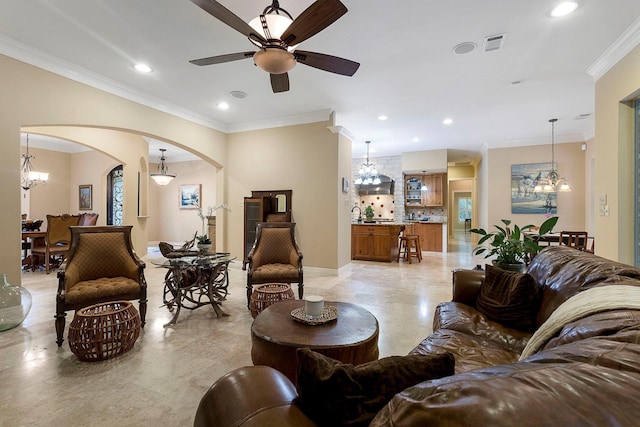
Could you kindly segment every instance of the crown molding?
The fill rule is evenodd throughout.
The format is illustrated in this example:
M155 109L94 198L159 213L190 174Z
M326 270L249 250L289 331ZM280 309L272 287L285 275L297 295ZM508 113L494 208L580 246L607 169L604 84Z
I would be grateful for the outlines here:
M599 79L638 45L640 44L640 16L618 37L618 39L585 71L597 81Z
M163 112L225 133L229 133L311 123L329 120L331 110L325 110L271 119L233 124L222 123L183 107L107 78L99 74L34 48L28 45L0 34L0 54L4 55L61 76Z
M260 120L233 124L228 125L228 133L233 133L272 128L283 127L318 122L329 121L332 110L328 109L323 110L293 115L280 117L273 119Z

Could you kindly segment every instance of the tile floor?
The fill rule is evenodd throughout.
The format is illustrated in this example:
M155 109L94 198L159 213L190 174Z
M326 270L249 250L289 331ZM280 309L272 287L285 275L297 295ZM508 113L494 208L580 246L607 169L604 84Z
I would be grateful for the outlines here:
M66 339L61 349L55 343L54 317L57 280L55 272L48 275L43 272L23 272L23 283L33 294L33 307L25 322L19 327L0 333L0 426L191 426L196 408L202 395L215 380L232 369L250 364L250 327L253 319L246 307L246 272L241 269L242 262L234 262L230 268L230 294L222 307L232 316L217 319L213 310L208 307L182 312L176 326L162 327L172 316L162 304L162 286L164 271L147 262L146 277L149 287L149 300L146 327L131 351L117 358L95 363L80 362L71 352ZM378 318L380 327L380 357L405 354L430 333L433 310L438 303L451 298L451 269L470 268L483 260L472 257L468 234L461 233L450 245L447 253L425 252L422 263L400 263L352 262L337 273L311 268L305 268L305 294L321 294L328 300L355 302L365 307ZM74 315L68 312L67 327ZM157 254L144 257L148 261Z

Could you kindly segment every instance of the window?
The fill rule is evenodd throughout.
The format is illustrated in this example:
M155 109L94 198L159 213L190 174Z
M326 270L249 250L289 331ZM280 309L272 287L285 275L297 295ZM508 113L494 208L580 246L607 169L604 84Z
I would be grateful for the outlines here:
M471 197L460 197L458 200L458 222L464 222L468 219L471 219L472 207L472 201Z
M122 225L123 213L123 166L120 165L111 170L111 171L107 177L107 225Z

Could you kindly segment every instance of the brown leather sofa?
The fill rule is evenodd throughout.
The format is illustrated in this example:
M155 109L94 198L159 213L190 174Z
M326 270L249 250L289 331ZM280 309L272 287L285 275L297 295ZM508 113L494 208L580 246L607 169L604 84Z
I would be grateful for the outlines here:
M484 275L483 271L456 271L453 278L453 301L439 304L434 317L433 333L412 350L412 355L446 351L455 356L455 375L419 383L397 394L378 413L370 426L637 426L640 421L640 327L640 270L571 248L554 246L545 249L534 258L528 271L538 285L540 304L535 316L535 331L523 332L490 320L477 309L476 304ZM203 397L195 417L195 426L310 426L314 425L293 402L297 390L282 374L268 367L244 367L230 373L218 380ZM551 335L528 357L520 358L523 351L530 352L530 345L551 330ZM616 293L621 290L634 296L620 299ZM591 298L594 293L600 296L583 303L586 297Z

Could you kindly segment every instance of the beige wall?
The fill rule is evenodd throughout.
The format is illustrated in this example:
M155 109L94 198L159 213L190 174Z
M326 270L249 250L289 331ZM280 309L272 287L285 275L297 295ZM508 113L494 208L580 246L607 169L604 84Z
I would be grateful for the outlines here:
M3 78L0 84L0 145L3 154L0 158L0 198L3 202L3 208L0 213L0 234L4 236L7 248L16 247L0 258L0 272L6 272L11 283L20 283L20 219L21 209L19 184L20 132L22 128L32 131L34 127L55 127L63 137L89 145L95 140L100 144L97 150L111 153L121 145L130 144L133 139L129 136L107 139L100 128L126 131L129 135L136 134L151 136L180 146L190 151L199 153L203 159L217 166L223 165L226 157L226 136L220 132L141 105L56 75L4 56L0 56L0 72ZM125 166L125 176L133 177L133 182L126 182L125 204L136 208L126 212L128 223L134 225L134 244L139 252L144 253L146 242L146 218L137 218L137 171L148 172L145 168L147 152L138 143L133 151L131 147L113 156ZM75 191L69 183L69 188L63 189L61 197L68 199ZM75 128L68 132L64 130L71 125ZM67 209L71 201L67 200L64 204ZM57 132L46 132L58 137Z
M447 172L448 154L448 150L445 149L441 150L434 150L424 151L408 152L402 153L402 170L404 173L413 172L420 172L425 171L428 173Z
M340 207L344 202L341 190L339 166L344 170L342 176L350 176L350 162L341 161L341 153L346 153L348 147L339 147L339 135L330 131L331 121L311 124L229 134L227 178L229 201L232 210L229 215L229 250L240 257L243 252L243 235L244 197L250 196L252 190L292 190L292 221L296 223L296 237L304 256L304 265L334 269L340 267L344 254L338 255L338 233L345 232L349 217L349 206ZM336 207L343 212L344 218L337 219ZM342 163L349 163L348 167Z
M161 186L150 180L149 187L149 198L150 204L148 224L148 240L153 241L165 241L179 243L191 239L196 231L202 235L202 222L198 214L198 210L190 209L179 209L179 190L181 185L194 184L201 184L201 200L202 212L206 216L208 207L213 207L223 203L217 200L216 193L217 179L216 175L217 171L215 167L206 162L200 161L176 162L168 164L169 172L177 175L167 186ZM157 169L157 165L151 164L150 169L153 174ZM216 248L222 250L221 246ZM216 215L221 212L217 211Z
M499 224L501 219L510 219L517 225L533 224L538 225L545 220L544 214L511 214L511 165L523 163L541 163L550 162L551 150L551 145L539 145L535 146L490 149L482 162L486 164L487 170L486 206L488 215L487 222L478 224L484 228ZM555 159L559 174L569 180L573 191L564 193L559 192L557 202L559 220L554 230L585 230L585 183L584 152L581 148L582 142L571 143L555 144Z
M596 82L595 100L596 139L595 150L595 195L606 194L609 216L595 215L596 253L608 258L630 264L634 263L634 191L633 167L634 157L633 128L633 107L624 101L629 101L640 96L640 46L637 46Z

